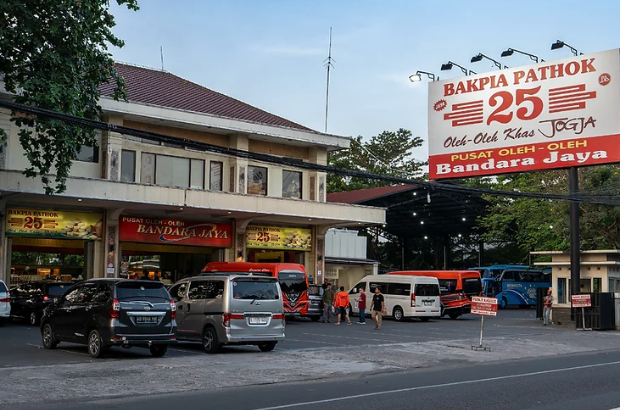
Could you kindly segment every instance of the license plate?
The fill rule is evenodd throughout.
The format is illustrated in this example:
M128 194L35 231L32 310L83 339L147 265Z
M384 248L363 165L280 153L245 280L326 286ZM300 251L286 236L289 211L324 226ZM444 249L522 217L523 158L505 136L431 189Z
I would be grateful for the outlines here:
M157 324L159 319L158 317L154 316L137 316L136 319L136 323L143 324Z
M250 317L249 319L249 323L252 324L267 324L267 318L265 317Z

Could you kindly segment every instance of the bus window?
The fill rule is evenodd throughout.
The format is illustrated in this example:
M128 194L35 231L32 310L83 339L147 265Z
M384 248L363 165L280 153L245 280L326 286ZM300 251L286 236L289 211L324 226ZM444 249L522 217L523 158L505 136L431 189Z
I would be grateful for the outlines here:
M514 271L505 271L502 276L502 281L509 281L513 282L519 279L519 278L515 276L518 276L518 272Z
M463 292L469 296L474 295L479 295L482 290L482 287L481 282L479 278L463 278L462 280Z
M392 295L405 296L409 296L411 292L411 285L407 283L388 283L387 285L387 289L382 292L388 294Z

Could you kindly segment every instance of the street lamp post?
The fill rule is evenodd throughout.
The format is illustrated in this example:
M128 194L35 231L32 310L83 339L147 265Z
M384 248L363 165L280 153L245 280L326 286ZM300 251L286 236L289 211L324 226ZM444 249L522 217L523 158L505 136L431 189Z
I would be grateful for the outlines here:
M565 46L571 50L574 55L575 56L579 55L583 55L583 53L578 52L578 50L571 46L560 40L557 40L556 42L551 45L551 50L556 50L564 47Z
M430 81L438 81L439 77L434 74L433 73L419 70L416 73L409 76L409 80L412 82L418 82L422 81L422 74L426 75L427 76L432 80Z
M471 58L471 63L480 62L483 58L492 61L497 68L502 69L502 64L496 60L489 57L481 53L480 53L475 56ZM504 65L503 67L504 69L508 68L508 67Z
M532 54L515 49L511 48L508 48L508 49L504 51L501 53L501 57L505 57L512 56L515 52L528 56L532 60L536 62L536 63L543 62L544 62L544 60L533 54Z
M441 65L441 70L443 71L450 70L455 66L461 69L465 75L468 75L477 74L477 73L471 70L469 70L462 66L451 61L447 61L449 62Z

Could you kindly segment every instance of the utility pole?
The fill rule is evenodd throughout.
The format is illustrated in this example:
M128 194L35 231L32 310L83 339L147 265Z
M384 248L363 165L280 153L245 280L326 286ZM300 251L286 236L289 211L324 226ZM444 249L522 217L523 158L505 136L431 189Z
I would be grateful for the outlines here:
M329 47L328 58L324 62L327 69L327 76L326 93L325 116L325 125L324 132L327 133L328 125L329 98L330 73L330 71L333 66L333 60L331 56L332 42L332 28L330 27L329 43Z
M164 71L164 61L163 46L160 46L160 50L161 64L161 70Z

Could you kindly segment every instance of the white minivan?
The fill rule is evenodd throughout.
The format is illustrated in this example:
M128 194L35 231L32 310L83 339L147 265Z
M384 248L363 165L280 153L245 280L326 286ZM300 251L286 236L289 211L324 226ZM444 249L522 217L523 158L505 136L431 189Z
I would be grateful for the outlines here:
M1 279L0 281L0 326L3 326L5 322L10 318L11 307L10 300L10 295L6 285Z
M397 321L401 321L407 318L418 318L422 321L427 321L433 317L439 318L441 314L440 289L438 279L434 277L416 276L376 275L371 275L365 277L350 290L351 311L355 314L359 314L359 309L356 301L360 287L364 290L366 295L366 316L372 313L370 309L376 287L380 287L380 291L384 296L384 301L388 316L392 317Z

